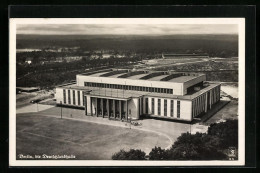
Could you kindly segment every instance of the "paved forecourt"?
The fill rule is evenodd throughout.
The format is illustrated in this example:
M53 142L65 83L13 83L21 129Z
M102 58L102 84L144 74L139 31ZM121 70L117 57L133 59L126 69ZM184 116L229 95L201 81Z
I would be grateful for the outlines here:
M112 154L119 151L121 149L125 149L127 150L131 148L140 149L148 153L154 146L167 147L171 142L167 137L158 135L158 134L151 132L145 132L140 130L107 125L93 123L89 122L75 121L53 117L37 115L34 113L29 113L26 115L17 116L17 132L16 139L17 151L16 149L17 157L19 154L28 155L40 155L44 154L51 155L75 155L76 159L95 160L103 159L101 160L111 159Z
M191 130L194 134L196 131L203 132L207 131L205 126L192 125L175 122L171 122L151 119L139 120L142 124L141 126L130 126L130 124L125 122L108 120L108 119L100 117L84 116L84 110L65 108L53 107L48 109L37 112L25 113L17 114L17 154L46 154L50 155L55 154L72 154L76 155L76 159L111 159L112 154L122 149L128 149L132 148L136 149L140 149L144 151L148 154L154 146L159 146L163 148L170 148L173 143L181 134ZM63 118L61 120L61 110Z

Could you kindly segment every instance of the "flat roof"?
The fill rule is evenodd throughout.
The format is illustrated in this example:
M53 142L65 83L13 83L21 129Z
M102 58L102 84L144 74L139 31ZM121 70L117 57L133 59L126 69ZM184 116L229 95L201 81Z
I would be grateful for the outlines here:
M207 86L198 91L193 92L195 93L184 95L185 96L175 95L160 93L149 93L146 95L153 97L161 97L165 98L180 99L191 100L206 92L215 87L219 85L221 85L216 83L212 83Z
M156 76L146 79L141 79L144 77L150 74L155 73L155 74L159 72L156 71L154 72L153 72L138 74L123 78L119 78L119 76L125 75L130 73L132 72L124 72L112 75L111 76L107 76L107 78L111 78L126 79L140 80L153 81L162 81L162 79L171 75L172 74L174 74L174 72L171 72L168 74L154 75ZM177 72L175 73L177 74L181 74L181 76L177 76L171 79L162 82L183 83L197 78L206 74L199 74L199 73L191 75L183 73ZM109 73L111 73L112 69L111 71L101 72L94 73L89 75L85 74L79 74L82 75L93 77L102 77L102 75ZM103 77L105 77L104 75Z
M133 79L138 80L143 77L149 74L146 73L144 74L134 75L127 78L128 79Z
M179 76L181 77L174 78L168 81L170 82L183 83L193 79L195 79L199 76Z
M219 85L221 85L218 83L210 83L209 85L202 88L201 90L193 92L193 93L182 96L178 95L176 95L161 93L150 92L140 91L126 90L118 89L102 88L82 86L76 86L76 84L74 84L56 87L58 88L62 88L79 90L83 90L89 92L89 94L93 96L94 97L113 98L124 99L129 99L133 97L137 98L141 96L146 96L157 97L173 99L178 99L191 100L202 94Z
M107 77L109 78L117 78L122 75L127 73L118 73L120 74L117 74L113 75Z
M66 85L67 84L63 85L60 85L55 88L58 88L73 89L88 91L92 91L91 90L84 86L77 86L76 83L72 83L74 84L70 84Z
M147 80L156 81L162 81L160 80L166 77L170 75L159 75L161 76L156 76L149 79Z

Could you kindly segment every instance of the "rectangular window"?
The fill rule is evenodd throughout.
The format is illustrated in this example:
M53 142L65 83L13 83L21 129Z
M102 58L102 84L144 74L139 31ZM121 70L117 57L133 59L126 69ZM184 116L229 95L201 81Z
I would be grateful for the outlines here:
M166 93L167 93L167 89L164 89L163 92Z
M77 91L78 95L78 105L80 105L80 91Z
M158 88L155 88L155 92L157 93L158 92Z
M152 92L155 92L155 88L152 88Z
M67 90L63 89L63 97L64 101L63 99L64 104L66 104L66 91Z
M164 99L164 116L167 116L167 101L168 100Z
M154 98L152 98L152 114L154 114Z
M177 118L180 118L180 101L177 101Z
M174 113L174 102L175 101L171 100L171 111L170 116L173 117Z
M171 88L170 90L170 94L173 94L173 90Z
M68 90L68 104L72 104L71 103L70 90Z
M160 117L161 113L161 99L158 99L158 114Z
M75 102L75 90L73 90L73 105L77 104Z

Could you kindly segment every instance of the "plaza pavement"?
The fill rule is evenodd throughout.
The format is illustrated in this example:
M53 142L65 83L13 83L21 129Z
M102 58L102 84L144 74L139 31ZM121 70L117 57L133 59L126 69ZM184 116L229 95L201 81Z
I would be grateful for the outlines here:
M203 133L207 132L207 130L208 126L196 124L192 124L192 125L184 123L167 121L163 120L153 119L147 119L139 120L137 121L143 125L138 126L134 126L129 124L131 123L124 122L117 120L110 120L107 118L98 117L94 116L88 116L84 115L84 110L74 109L70 108L52 107L51 106L47 108L46 105L40 105L39 103L38 108L38 112L33 111L37 114L35 115L49 116L59 118L61 118L61 110L62 112L62 118L77 121L82 121L113 126L136 129L144 131L152 132L166 137L171 141L169 146L165 148L170 148L171 146L178 137L183 133L190 132L193 134L197 132L201 132ZM36 110L37 109L33 108L30 109ZM34 106L35 107L37 105L32 105L32 107ZM18 113L17 111L18 115L19 117L19 111Z

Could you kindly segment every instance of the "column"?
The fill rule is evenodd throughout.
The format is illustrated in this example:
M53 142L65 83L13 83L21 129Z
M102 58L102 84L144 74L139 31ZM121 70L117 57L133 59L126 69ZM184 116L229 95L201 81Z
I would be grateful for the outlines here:
M123 101L119 100L119 114L121 120L122 118L122 102Z
M115 100L113 98L113 115L115 119L116 110L115 112Z
M87 99L85 95L83 98L85 101L85 115L87 115Z
M107 110L108 118L110 118L110 114L109 105L109 99L107 99L106 106L107 106Z
M126 102L126 120L128 120L128 99Z
M93 115L93 111L92 108L93 110L92 102L92 98L90 96L90 112L92 117Z
M212 90L210 90L210 108L211 110L212 98Z
M98 103L98 98L96 98L95 107L96 108L95 111L96 109L95 113L98 118L98 106L97 101Z
M103 98L99 99L101 100L101 108L102 116L104 119L104 115L103 104Z

